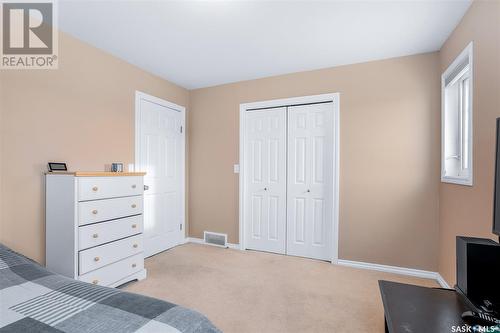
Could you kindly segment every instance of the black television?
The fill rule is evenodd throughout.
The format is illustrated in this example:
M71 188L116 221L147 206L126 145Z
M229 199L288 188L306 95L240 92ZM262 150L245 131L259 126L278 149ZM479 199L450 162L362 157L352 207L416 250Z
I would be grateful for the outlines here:
M495 173L494 196L493 227L492 232L495 234L500 236L500 118L496 118L496 152Z

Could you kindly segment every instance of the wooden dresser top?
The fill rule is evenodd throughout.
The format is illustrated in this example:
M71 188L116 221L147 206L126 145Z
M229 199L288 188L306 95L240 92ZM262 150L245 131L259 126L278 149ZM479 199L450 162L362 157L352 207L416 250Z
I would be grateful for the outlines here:
M134 176L142 176L146 175L146 172L112 172L90 171L76 171L74 172L47 172L44 174L49 175L71 175L77 177L113 177Z

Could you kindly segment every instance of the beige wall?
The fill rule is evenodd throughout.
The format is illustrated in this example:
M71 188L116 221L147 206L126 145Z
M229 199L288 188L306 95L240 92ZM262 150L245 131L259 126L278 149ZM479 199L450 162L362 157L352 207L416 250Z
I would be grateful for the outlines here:
M184 106L188 106L188 91L141 70L125 62L64 34L60 34L59 49L59 70L0 71L2 90L0 107L1 111L1 168L2 183L1 187L0 242L40 262L44 262L44 188L43 175L47 161L66 161L72 170L103 170L105 164L115 161L120 161L126 164L134 162L134 106L135 90L142 91Z
M439 58L437 53L427 54L332 68L249 81L190 91L190 169L189 208L190 219L189 234L194 237L202 237L203 230L228 233L230 242L238 244L238 176L231 171L233 164L238 163L239 127L239 104L263 100L336 92L340 92L341 143L340 160L340 258L437 271L439 160L440 93L439 76Z
M500 116L500 1L474 1L466 15L442 48L440 53L441 71L442 73L470 41L474 41L474 90L473 94L474 158L474 187L445 184L440 185L440 227L439 250L439 271L451 286L455 283L455 236L460 235L466 235L498 239L491 233L492 223L494 172L495 131L495 119Z
M3 85L2 74L0 71L0 242L2 242L3 236L2 238L3 222L2 214L3 210L3 200L2 189L3 171L2 173L3 167L3 133L3 109L4 109L2 100L3 101L4 100L3 91Z
M454 284L455 236L460 234L494 238L491 233L495 119L500 113L500 2L486 2L477 0L472 6L440 52L292 74L195 90L190 92L64 34L60 34L60 69L52 71L0 71L0 241L40 262L44 261L44 212L43 171L48 160L66 160L72 169L100 170L111 161L134 162L134 91L139 90L188 107L188 188L189 236L201 237L204 230L228 233L230 242L238 244L238 176L232 172L232 165L238 163L239 127L239 104L263 100L336 92L341 92L340 243L339 257L345 259L439 271L450 284ZM439 75L471 40L475 42L474 141L475 186L467 187L439 183L440 139L440 96Z

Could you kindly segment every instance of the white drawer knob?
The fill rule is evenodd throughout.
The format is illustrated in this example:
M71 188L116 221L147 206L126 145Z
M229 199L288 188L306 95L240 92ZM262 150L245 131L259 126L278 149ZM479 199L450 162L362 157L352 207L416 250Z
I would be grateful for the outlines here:
M99 257L95 257L94 260L96 262L97 262L101 259Z
M92 191L97 192L98 191L98 187L96 186L95 185L92 189Z
M132 268L135 268L136 266L135 262L133 265L132 263Z
M138 206L136 204L132 204L131 206L132 208L136 208Z
M91 236L94 238L98 238L98 234L96 233Z
M136 187L136 185L134 184L131 186L134 190Z
M93 280L92 283L94 284L98 284L99 281L97 280Z
M98 214L98 210L93 210L92 213L93 214L95 215Z
M137 224L132 224L132 228L137 228Z
M133 244L133 248L137 248L138 246L138 244Z

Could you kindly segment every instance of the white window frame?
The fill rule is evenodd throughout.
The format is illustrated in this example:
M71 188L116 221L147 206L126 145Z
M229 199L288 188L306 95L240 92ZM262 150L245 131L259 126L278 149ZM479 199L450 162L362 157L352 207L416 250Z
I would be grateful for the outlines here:
M474 73L473 70L474 66L473 59L473 42L470 42L467 46L451 64L441 76L441 136L441 182L462 185L473 186L473 167L474 163L473 156L473 97L474 93L473 82ZM446 78L456 70L457 66L463 62L467 56L469 64L467 72L468 72L469 86L469 120L468 133L469 131L468 145L469 153L467 157L469 162L469 169L470 171L467 176L463 177L446 176L445 151L445 108L446 104L445 91L446 86L445 84ZM462 79L465 73L459 72L450 84ZM463 161L463 156L460 156L461 161ZM463 148L461 148L461 155L463 152ZM463 131L460 127L459 132ZM463 139L460 135L461 142ZM461 121L460 125L464 125Z

